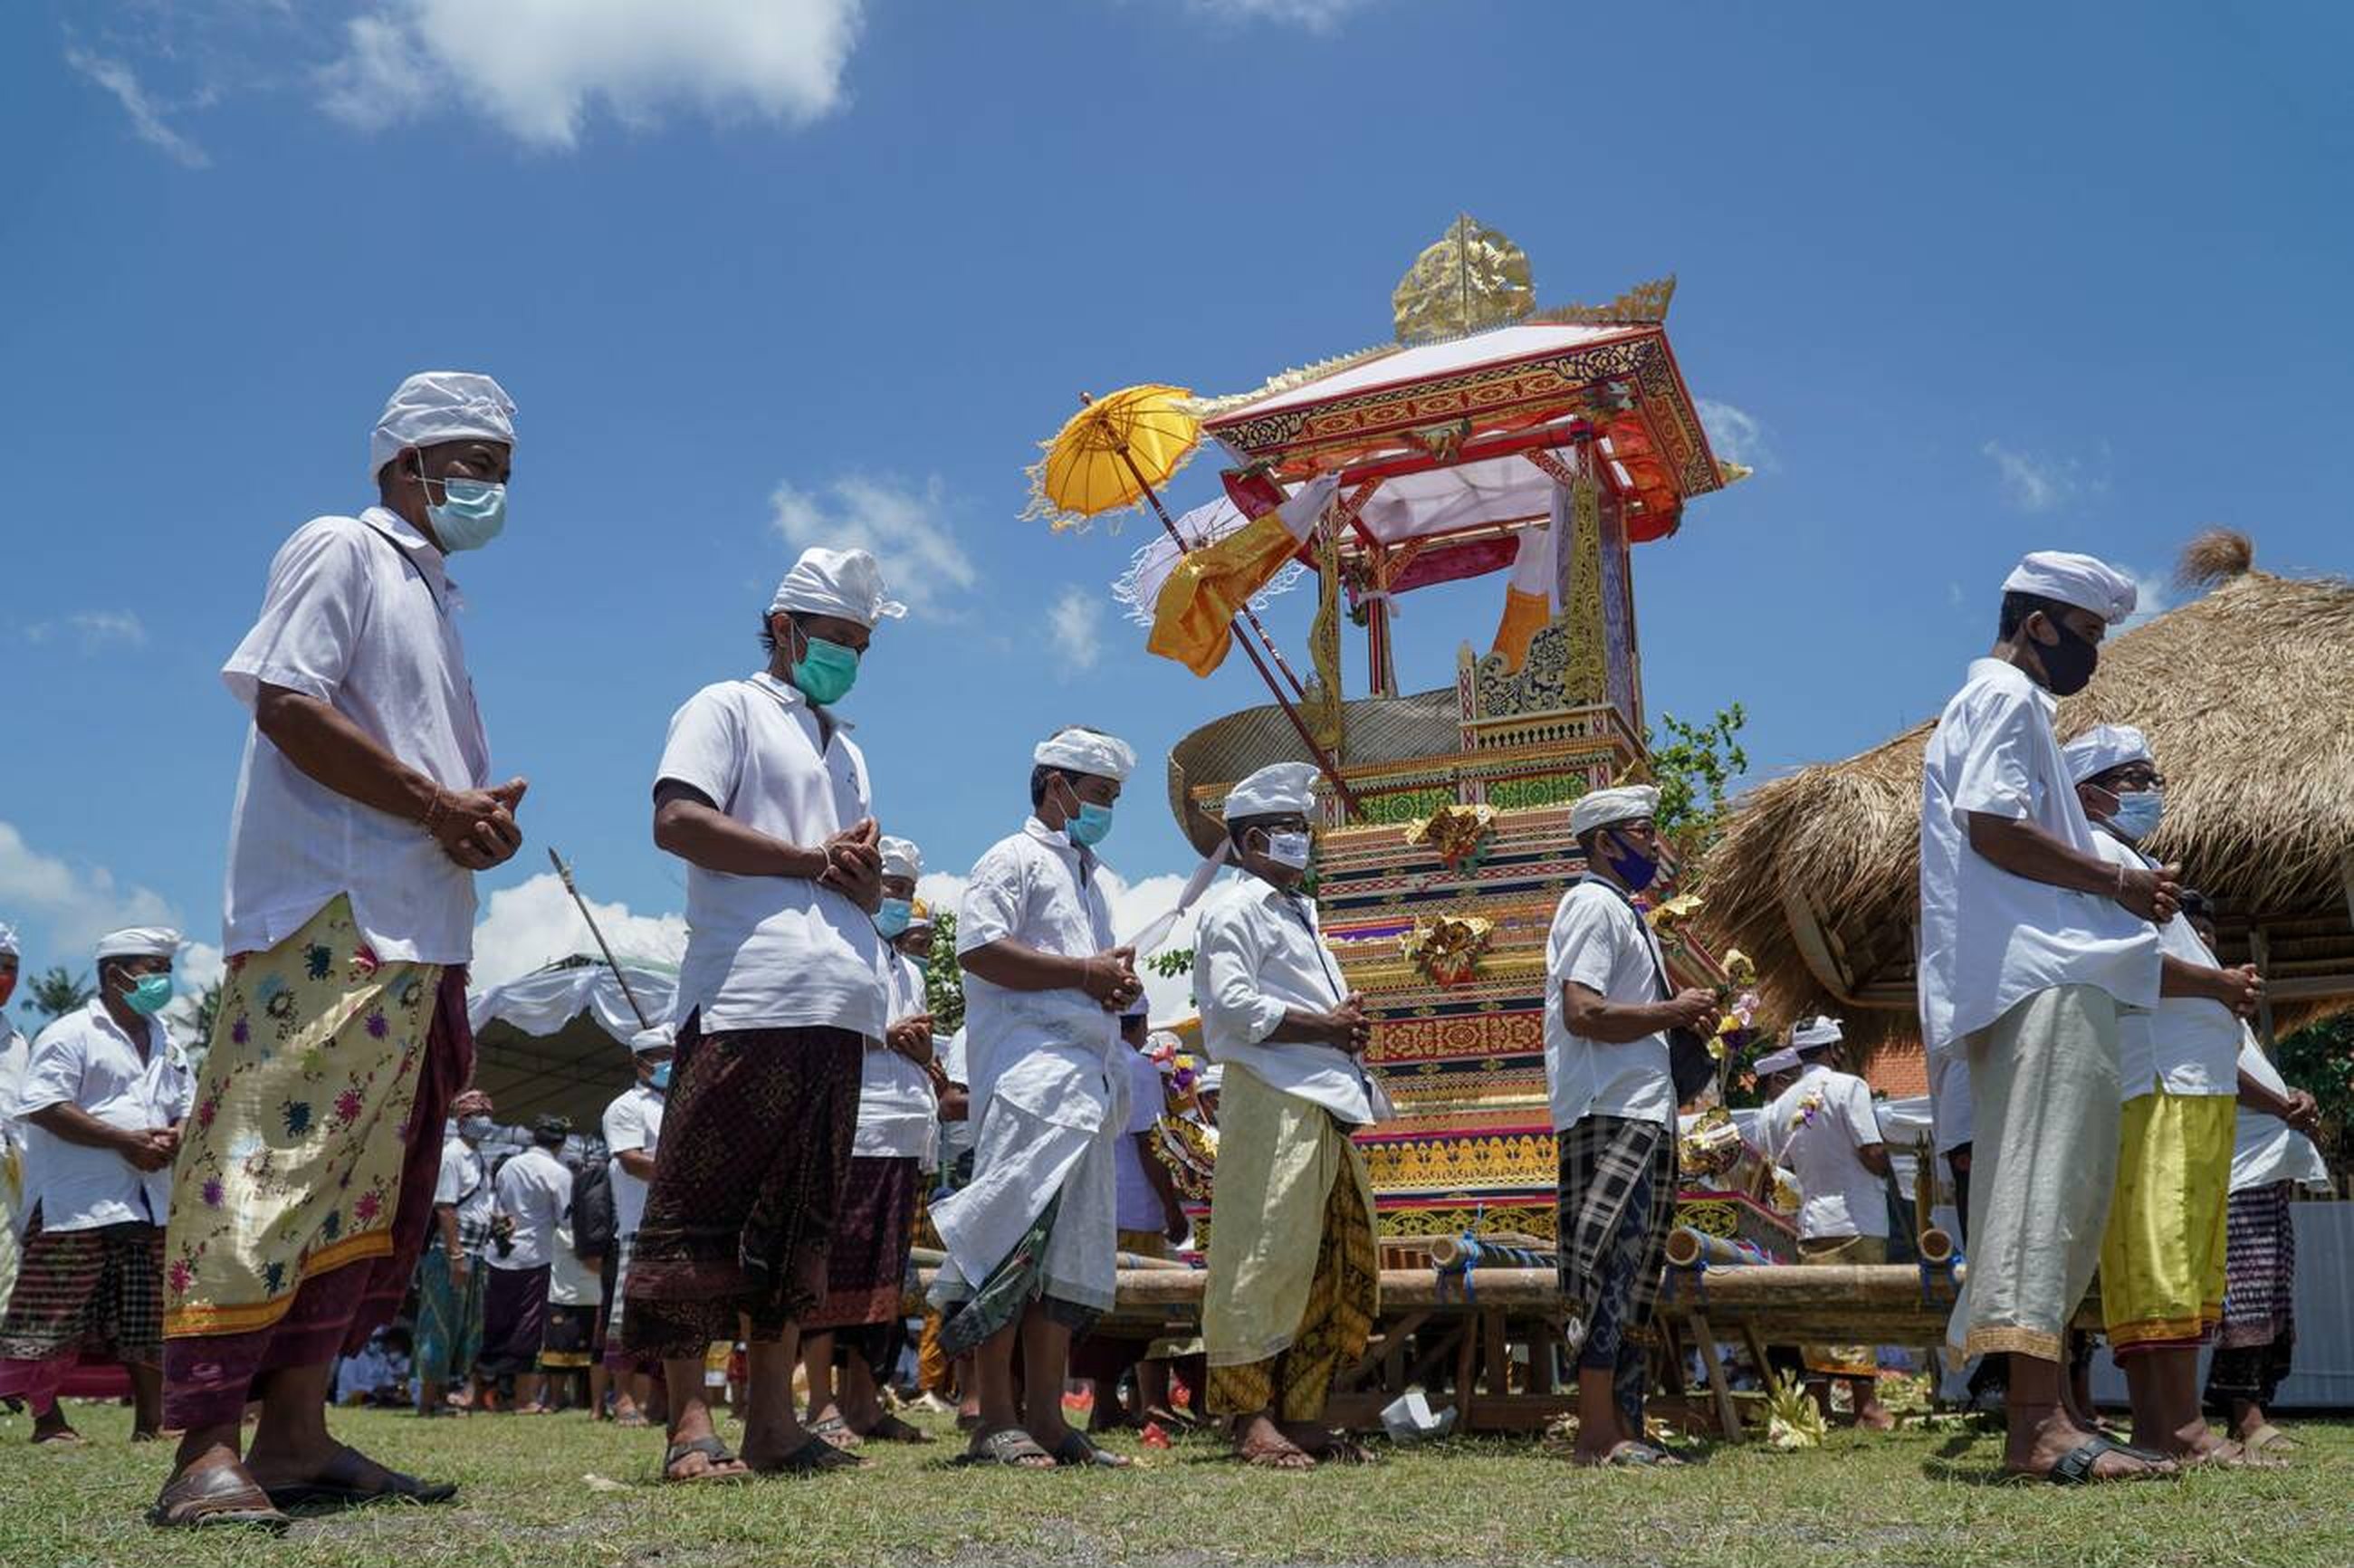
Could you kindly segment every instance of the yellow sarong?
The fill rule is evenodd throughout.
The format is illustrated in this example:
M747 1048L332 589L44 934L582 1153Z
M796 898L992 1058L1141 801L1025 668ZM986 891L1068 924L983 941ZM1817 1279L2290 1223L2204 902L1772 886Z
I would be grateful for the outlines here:
M1274 1406L1283 1420L1317 1420L1337 1373L1364 1351L1378 1308L1378 1259L1371 1191L1362 1158L1342 1126L1322 1107L1273 1089L1240 1063L1226 1071L1219 1110L1220 1156L1214 1185L1202 1335L1211 1373L1206 1401L1214 1414L1247 1414Z
M2224 1284L2228 1191L2236 1126L2233 1096L2176 1096L2160 1090L2136 1097L2123 1109L2116 1181L2099 1259L2103 1318L2115 1354L2121 1358L2141 1351L2194 1348L2221 1322Z

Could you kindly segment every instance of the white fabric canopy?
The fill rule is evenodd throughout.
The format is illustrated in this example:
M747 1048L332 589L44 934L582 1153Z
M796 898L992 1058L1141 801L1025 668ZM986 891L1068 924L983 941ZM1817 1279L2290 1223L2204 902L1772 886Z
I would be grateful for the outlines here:
M615 1061L626 1062L630 1044L642 1026L610 969L599 961L544 969L469 995L469 1023L479 1033L493 1020L505 1022L528 1035L555 1035L586 1011L619 1044ZM669 1022L678 983L675 966L657 966L632 959L621 964L631 988L650 1023Z
M1500 364L1552 354L1651 329L1624 324L1530 323L1501 327L1448 341L1407 347L1278 394L1223 410L1217 417L1222 419L1320 403L1364 390L1447 376L1479 366Z

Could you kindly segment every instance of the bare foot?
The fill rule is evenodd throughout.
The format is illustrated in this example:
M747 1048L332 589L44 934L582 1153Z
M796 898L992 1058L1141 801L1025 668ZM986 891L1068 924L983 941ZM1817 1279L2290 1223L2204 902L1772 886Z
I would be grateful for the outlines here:
M2035 1426L2024 1433L2013 1430L2006 1446L2005 1467L2010 1474L2042 1478L2050 1477L2062 1461L2097 1436L2081 1429L2056 1407L2048 1410ZM2172 1463L2149 1464L2114 1446L2093 1459L2085 1478L2096 1482L2144 1480L2177 1474Z
M1876 1403L1858 1411L1855 1415L1856 1425L1861 1429L1882 1433L1893 1432L1896 1425L1895 1416L1883 1406Z
M1314 1469L1318 1460L1274 1422L1263 1414L1252 1417L1242 1424L1237 1434L1236 1454L1246 1464L1255 1467L1294 1472Z

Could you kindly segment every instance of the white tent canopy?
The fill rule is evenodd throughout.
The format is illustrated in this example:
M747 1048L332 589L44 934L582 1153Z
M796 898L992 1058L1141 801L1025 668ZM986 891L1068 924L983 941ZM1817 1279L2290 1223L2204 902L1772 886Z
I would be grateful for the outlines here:
M492 1096L500 1122L525 1126L541 1113L568 1116L581 1133L594 1133L606 1106L632 1082L634 1070L628 1043L641 1026L613 972L599 959L584 954L470 995L468 1012L477 1042L475 1085ZM651 1022L669 1021L678 986L675 967L648 960L624 959L621 966L632 995Z

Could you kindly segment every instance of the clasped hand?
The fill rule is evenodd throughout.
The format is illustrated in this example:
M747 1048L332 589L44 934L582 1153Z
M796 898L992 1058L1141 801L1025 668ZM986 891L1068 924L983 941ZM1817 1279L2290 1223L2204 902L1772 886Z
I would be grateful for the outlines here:
M827 863L818 880L822 885L836 889L870 915L879 910L882 900L882 875L878 825L870 817L824 841L822 846Z
M440 790L424 820L429 831L449 858L468 870L485 871L512 858L524 841L514 814L527 789L527 780L518 777L490 789Z
M1083 960L1081 989L1108 1012L1121 1012L1141 993L1141 983L1134 969L1135 949L1124 945Z

